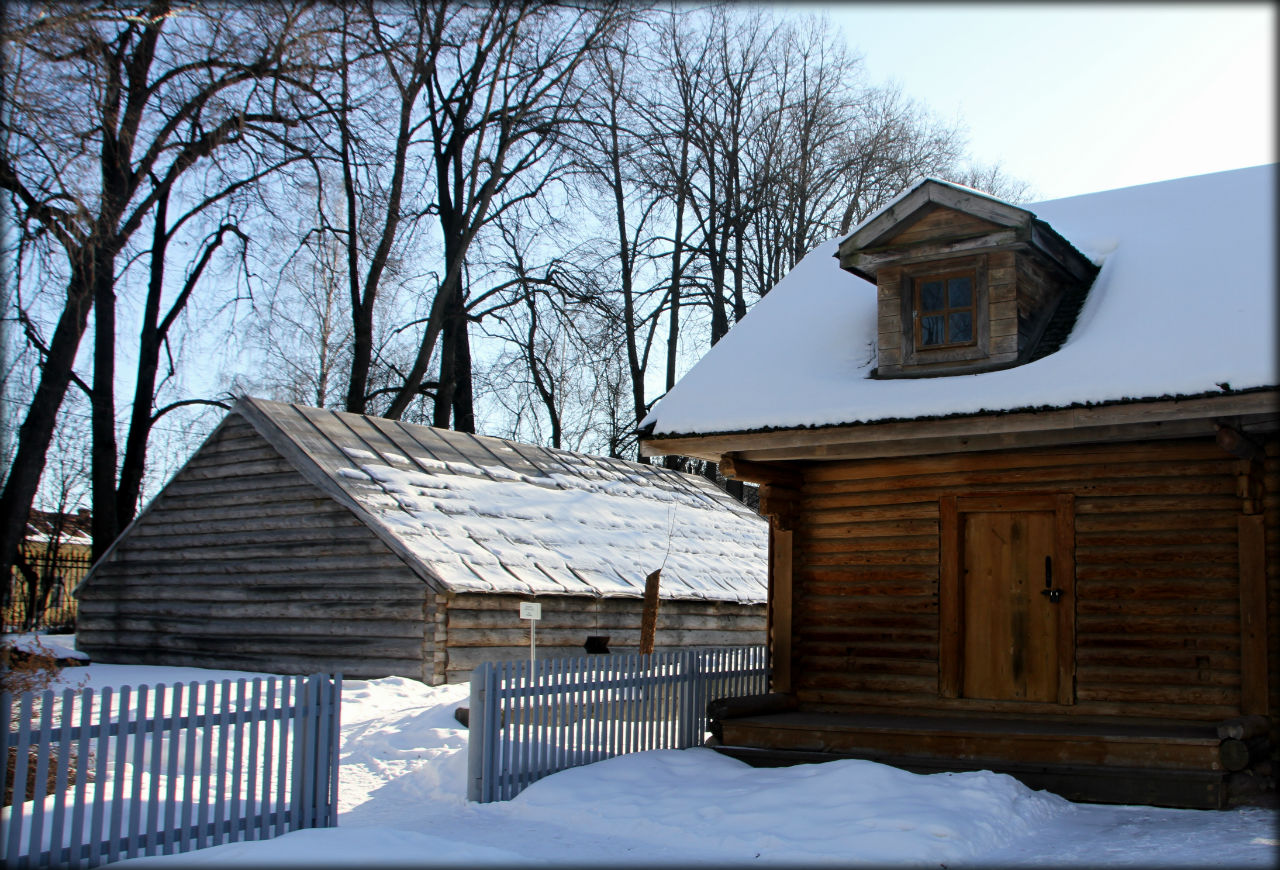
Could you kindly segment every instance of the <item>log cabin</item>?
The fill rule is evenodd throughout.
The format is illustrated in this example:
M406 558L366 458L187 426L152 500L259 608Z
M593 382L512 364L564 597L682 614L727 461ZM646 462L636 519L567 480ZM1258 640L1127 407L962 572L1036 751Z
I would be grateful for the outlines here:
M809 253L665 396L643 423L646 455L679 454L718 462L724 475L761 484L761 512L770 518L769 631L773 692L752 702L721 705L715 718L721 751L763 765L855 756L924 771L990 769L1077 800L1211 808L1273 799L1280 704L1280 399L1276 341L1275 166L1263 166L1020 206L932 178L915 183L847 234Z
M646 576L660 567L655 649L764 643L767 546L767 522L709 480L658 467L364 416L247 398L239 401L201 447L102 557L78 588L77 646L98 661L121 663L226 668L292 674L340 671L351 677L408 676L431 684L465 681L480 662L528 659L532 632L538 658L638 650ZM541 605L538 625L520 617L521 602Z

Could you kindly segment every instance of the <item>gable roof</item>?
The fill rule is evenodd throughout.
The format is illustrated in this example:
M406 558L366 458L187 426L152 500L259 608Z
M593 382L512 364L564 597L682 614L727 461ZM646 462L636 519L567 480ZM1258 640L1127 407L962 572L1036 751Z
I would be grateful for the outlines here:
M244 397L227 416L241 415L308 480L349 510L428 583L450 592L641 597L647 574L662 566L660 597L758 603L766 600L767 526L764 520L709 480L650 465L605 458L372 417Z
M1059 408L1155 398L1211 395L1277 386L1275 263L1274 164L1037 203L1025 208L1101 268L1071 330L1053 353L1014 368L948 377L879 380L868 377L876 364L877 307L875 286L842 270L835 257L842 239L833 239L815 248L665 395L642 424L655 436L700 435ZM862 232L911 196L911 188L853 231Z

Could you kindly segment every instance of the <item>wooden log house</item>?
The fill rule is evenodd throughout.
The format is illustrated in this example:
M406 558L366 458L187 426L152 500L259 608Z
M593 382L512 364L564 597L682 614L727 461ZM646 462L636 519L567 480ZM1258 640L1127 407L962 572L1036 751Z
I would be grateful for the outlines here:
M536 637L538 658L583 654L591 637L591 651L636 652L646 575L662 566L655 648L764 643L767 542L766 522L707 479L652 466L376 418L247 398L238 403L203 445L111 547L79 587L78 646L105 662L247 669L281 674L339 670L352 677L409 676L432 684L465 681L480 662L528 659L532 624L518 615L522 601L542 604Z
M769 629L774 695L720 710L721 751L764 765L858 756L922 771L993 769L1075 799L1201 808L1274 798L1280 703L1280 409L1276 338L1274 165L1018 207L935 179L916 183L848 234L811 252L668 394L646 421L646 454L680 454L718 461L725 475L760 483L770 531Z

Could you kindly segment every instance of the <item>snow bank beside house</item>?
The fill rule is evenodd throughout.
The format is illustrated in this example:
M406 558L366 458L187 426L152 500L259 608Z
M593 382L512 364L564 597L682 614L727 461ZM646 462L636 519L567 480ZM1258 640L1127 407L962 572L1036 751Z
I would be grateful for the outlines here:
M453 709L467 700L467 686L432 687L404 678L344 682L338 828L295 832L273 840L225 845L182 855L134 860L140 864L248 866L653 866L838 865L967 866L1194 866L1273 867L1280 853L1274 831L1280 818L1271 810L1200 811L1074 804L990 772L918 775L871 762L845 761L778 769L755 769L706 749L641 753L567 771L539 781L512 801L481 805L465 801L467 731L453 719ZM154 683L172 679L222 680L252 675L236 672L95 664L73 671L94 686Z
M830 240L809 253L663 397L642 425L653 425L656 436L831 425L1021 409L1063 407L1129 399L1196 395L1277 385L1275 261L1275 165L1269 165L1090 194L1025 206L1101 267L1071 335L1059 351L1037 361L1006 370L938 378L876 380L868 377L876 364L876 288L841 269L834 255L841 239Z

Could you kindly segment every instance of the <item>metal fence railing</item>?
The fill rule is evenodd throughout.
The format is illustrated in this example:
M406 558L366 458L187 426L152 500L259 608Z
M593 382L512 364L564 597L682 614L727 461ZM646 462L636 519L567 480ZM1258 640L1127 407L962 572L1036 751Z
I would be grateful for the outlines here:
M6 587L0 587L1 622L3 631L71 630L75 625L77 609L73 591L91 567L91 559L86 548L52 550L42 545L23 544L22 553L35 574L34 578L26 577L15 565Z
M228 842L263 839L301 828L337 825L337 773L341 676L310 676L132 687L53 691L0 695L7 721L0 742L7 764L0 783L5 799L0 857L6 867L92 866L124 858L173 854Z
M707 726L706 704L712 699L762 693L768 691L768 670L765 646L695 649L643 655L588 656L530 662L487 663L473 670L469 712L468 800L485 802L511 799L536 780L558 771L627 753L664 748L679 749L702 744Z

